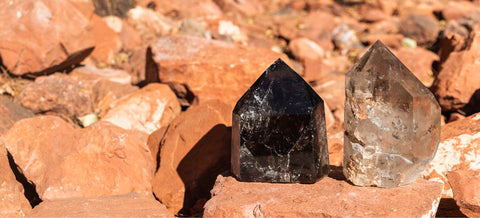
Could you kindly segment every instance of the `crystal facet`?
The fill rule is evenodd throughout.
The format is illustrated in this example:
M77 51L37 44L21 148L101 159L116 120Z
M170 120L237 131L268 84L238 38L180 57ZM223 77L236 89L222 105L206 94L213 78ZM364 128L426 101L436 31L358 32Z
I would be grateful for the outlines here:
M440 138L440 107L433 95L394 55L385 45L378 40L353 67L347 74L345 84L346 92L344 127L344 151L343 170L346 178L356 185L365 186L375 186L389 188L408 184L415 181L433 158L436 152Z
M328 173L328 148L326 134L324 111L324 102L306 82L286 64L280 59L271 65L238 101L233 112L232 139L232 170L240 181L257 182L303 183L313 183Z

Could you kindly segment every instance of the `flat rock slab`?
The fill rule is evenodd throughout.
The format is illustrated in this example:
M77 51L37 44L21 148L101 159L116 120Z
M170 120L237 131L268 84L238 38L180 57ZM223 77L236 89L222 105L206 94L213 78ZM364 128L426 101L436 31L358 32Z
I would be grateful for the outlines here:
M107 196L92 198L70 198L43 202L37 206L35 208L27 217L175 217L166 208L166 207L154 199L143 196L139 194L131 193L123 195Z
M212 197L205 205L204 217L335 217L434 217L441 197L443 187L442 183L420 179L409 185L389 189L370 187L362 187L354 186L342 179L335 179L331 177L326 177L314 184L284 184L262 183L250 183L238 182L234 177L224 177L219 175L212 191Z

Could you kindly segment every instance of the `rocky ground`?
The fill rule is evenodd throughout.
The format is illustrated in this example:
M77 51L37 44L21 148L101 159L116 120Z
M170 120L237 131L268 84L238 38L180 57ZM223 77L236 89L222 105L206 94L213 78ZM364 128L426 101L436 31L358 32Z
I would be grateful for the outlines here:
M242 0L6 0L0 2L0 109L0 216L125 216L227 216L233 214L256 216L413 216L419 215L438 216L480 216L480 74L480 6L477 1L451 0L276 0L272 1ZM419 181L413 185L391 191L376 188L356 189L337 174L342 162L344 94L344 77L350 68L375 40L380 40L389 47L410 70L434 93L442 108L441 142L436 156ZM325 101L330 159L332 174L313 187L313 194L302 186L289 186L284 189L268 184L246 186L229 177L231 113L237 100L271 63L280 57L307 80ZM371 193L377 190L384 197L378 199ZM244 205L253 198L261 203ZM303 192L304 198L289 194ZM329 202L343 203L331 208ZM338 195L346 191L354 195ZM392 213L392 205L399 205ZM324 186L337 187L326 190Z

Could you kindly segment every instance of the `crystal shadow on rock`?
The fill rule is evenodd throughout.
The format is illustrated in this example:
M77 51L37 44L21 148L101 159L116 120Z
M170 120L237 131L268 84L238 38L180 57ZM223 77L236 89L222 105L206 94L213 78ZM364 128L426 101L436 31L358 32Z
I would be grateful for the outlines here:
M324 112L324 102L306 82L286 64L279 59L266 70L240 99L235 106L233 113L232 138L232 171L240 181L255 182L303 183L313 183L328 174L328 150Z
M344 151L343 164L345 177L355 185L390 188L408 184L416 180L434 157L440 140L440 107L433 94L407 69L383 43L377 41L353 67L347 74L345 84L346 98L345 102L344 135Z

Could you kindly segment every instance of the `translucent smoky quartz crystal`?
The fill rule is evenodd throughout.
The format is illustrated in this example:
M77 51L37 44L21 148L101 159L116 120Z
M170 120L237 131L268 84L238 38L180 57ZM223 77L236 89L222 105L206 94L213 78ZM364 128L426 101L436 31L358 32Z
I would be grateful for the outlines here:
M415 181L433 158L436 152L440 138L440 107L433 95L394 55L385 45L378 40L352 68L347 74L345 91L346 95L344 125L344 152L343 169L345 177L357 186L373 186L389 188L408 184Z
M328 173L328 150L324 112L324 102L308 84L280 58L267 69L240 99L235 106L233 113L232 140L232 171L240 181L257 182L302 183L314 183Z

